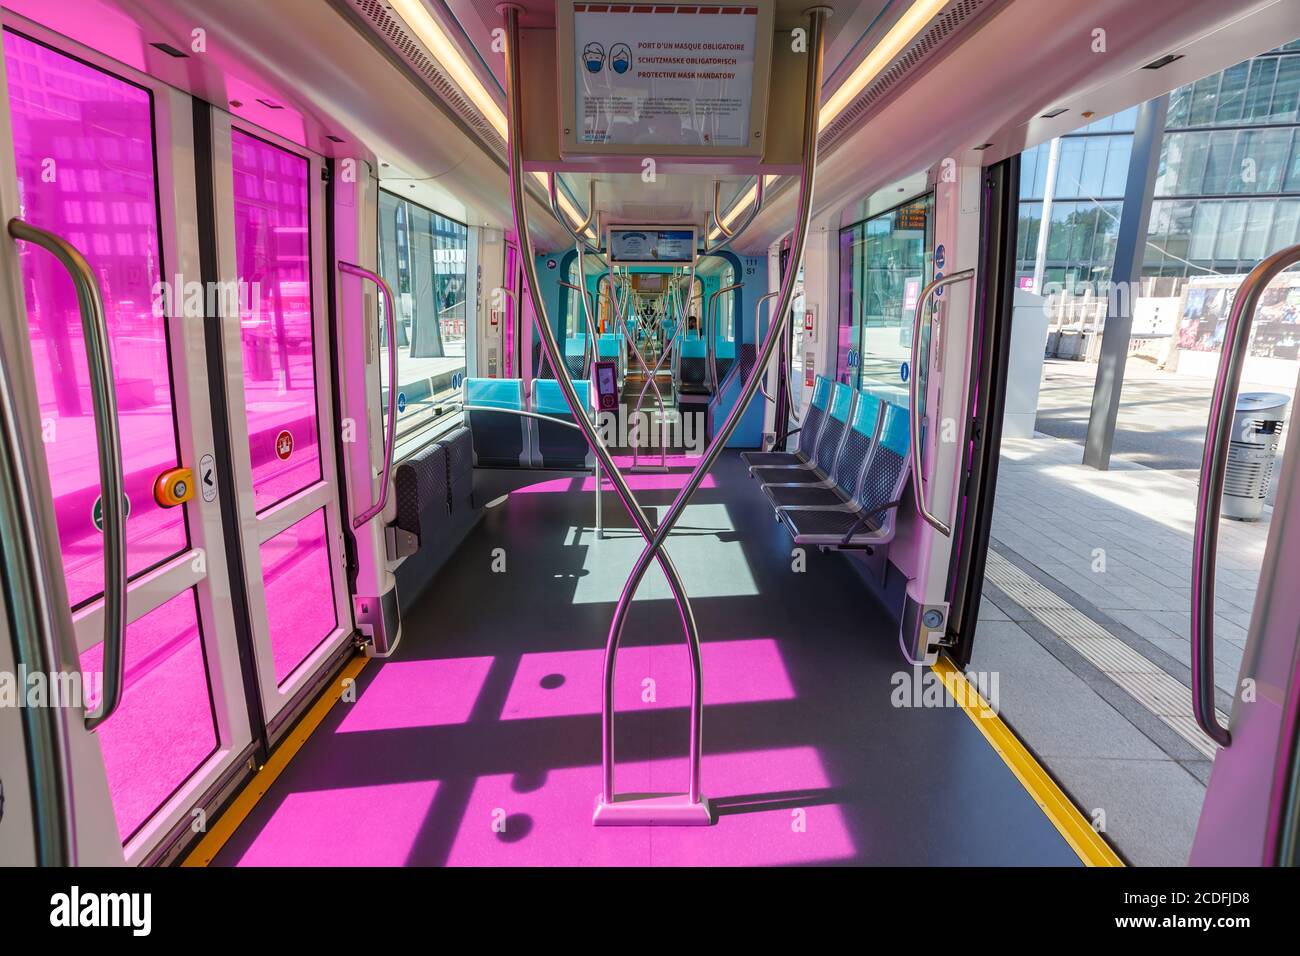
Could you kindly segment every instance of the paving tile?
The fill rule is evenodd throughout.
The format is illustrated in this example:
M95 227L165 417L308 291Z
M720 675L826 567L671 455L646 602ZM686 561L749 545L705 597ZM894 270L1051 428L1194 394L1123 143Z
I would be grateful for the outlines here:
M982 625L970 669L999 674L999 712L1050 767L1056 757L1118 757L1153 760L1170 758L1072 671L1015 624L997 622L990 639Z
M1054 775L1091 818L1096 810L1104 811L1105 832L1134 864L1142 866L1183 866L1187 863L1206 787L1196 776L1174 761L1057 757L1051 764Z

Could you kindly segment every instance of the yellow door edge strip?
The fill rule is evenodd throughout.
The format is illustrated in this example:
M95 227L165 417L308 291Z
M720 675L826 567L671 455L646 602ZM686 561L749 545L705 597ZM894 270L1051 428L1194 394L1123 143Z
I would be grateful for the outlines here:
M1020 739L986 702L961 671L949 660L942 656L931 666L952 696L1084 864L1088 866L1125 866L1124 862L1029 751Z
M209 864L268 791L301 748L312 735L341 696L350 681L354 681L370 658L359 654L349 661L272 753L264 766L259 769L183 860L182 867L203 867Z

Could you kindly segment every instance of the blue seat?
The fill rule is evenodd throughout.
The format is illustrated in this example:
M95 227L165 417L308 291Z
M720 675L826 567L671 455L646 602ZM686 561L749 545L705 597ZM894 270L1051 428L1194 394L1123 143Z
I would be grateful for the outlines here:
M869 547L890 542L896 530L897 513L910 473L910 426L908 410L892 403L885 403L876 441L860 476L849 509L839 505L823 506L794 506L781 508L777 515L799 544L839 547Z
M678 365L678 392L685 394L709 394L710 391L707 384L707 347L703 338L695 337L683 339L679 350Z
M826 419L826 412L832 384L825 376L817 375L814 382L812 401L800 427L788 434L799 434L798 443L794 451L742 452L742 459L749 467L752 475L754 468L775 467L799 468L811 462L822 425Z
M833 483L830 478L848 430L848 424L853 410L855 391L847 384L836 382L832 388L828 415L819 435L813 458L809 463L794 467L765 467L752 469L751 474L763 484L820 484L827 486Z
M625 356L620 336L617 332L599 334L597 341L597 356L600 361L615 361L618 374L620 388L625 370Z
M825 486L812 484L794 485L764 485L763 489L770 502L778 508L792 506L838 508L842 510L851 510L862 472L873 451L881 418L882 401L865 392L857 398L851 422L830 476L832 483Z
M533 419L532 461L535 467L553 469L588 469L594 466L594 457L582 432L555 422ZM537 380L533 390L533 412L567 422L576 422L558 382L551 380ZM590 412L591 390L589 380L574 380L573 385L583 406Z
M735 341L719 338L715 340L715 361L719 383L724 382L735 364L737 354Z
M482 409L466 408L465 420L472 437L474 465L490 467L517 467L529 465L528 419L508 412L524 410L523 384L521 379L467 378L465 384L465 405ZM491 408L507 410L502 413L494 413Z
M584 332L567 337L564 341L564 359L566 367L572 377L577 377L584 375L586 371L585 367L587 343L587 336Z

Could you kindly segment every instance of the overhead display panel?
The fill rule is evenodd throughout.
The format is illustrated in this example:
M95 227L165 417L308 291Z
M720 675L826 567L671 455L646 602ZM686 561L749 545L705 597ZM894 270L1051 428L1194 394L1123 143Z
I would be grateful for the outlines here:
M609 231L608 252L611 261L623 265L649 265L653 264L688 265L693 261L696 242L696 231L689 227L611 227Z
M560 0L557 33L561 88L562 143L567 154L758 156L762 154L762 133L766 115L773 25L771 0L731 0L710 4L626 4Z

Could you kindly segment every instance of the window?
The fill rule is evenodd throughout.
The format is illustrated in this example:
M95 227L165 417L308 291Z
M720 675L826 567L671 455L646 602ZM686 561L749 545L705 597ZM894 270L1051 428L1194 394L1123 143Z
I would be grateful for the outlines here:
M926 196L841 231L841 267L847 281L842 305L849 313L841 319L841 328L850 324L859 352L856 387L872 389L896 402L907 403L907 391L905 365L909 362L913 324L921 290L932 277L933 196Z
M466 373L467 309L467 265L468 230L465 225L383 190L379 200L379 270L392 289L396 302L398 417L396 433L399 443L434 425L456 411L461 383ZM387 329L381 334L382 406L387 411Z

